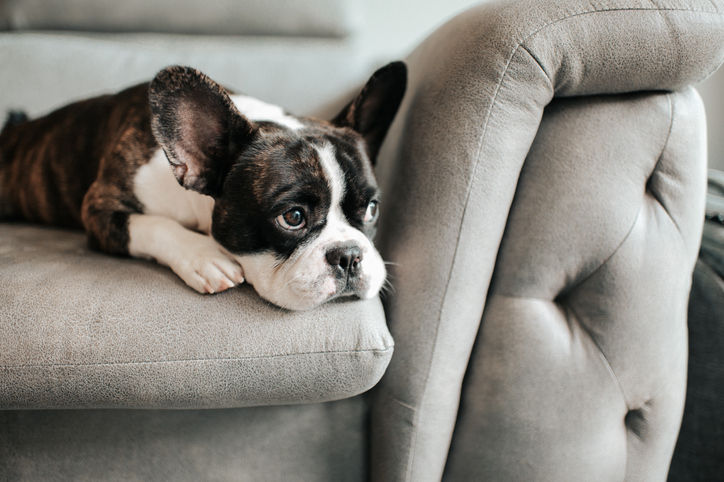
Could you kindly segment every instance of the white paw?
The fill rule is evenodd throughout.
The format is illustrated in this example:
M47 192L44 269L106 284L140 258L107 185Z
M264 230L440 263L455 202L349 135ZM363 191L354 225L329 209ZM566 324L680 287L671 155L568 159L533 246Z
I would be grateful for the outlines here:
M197 245L194 250L185 251L177 260L169 264L171 268L188 286L201 293L219 293L244 282L244 275L242 267L234 260L223 252L210 237L211 244L202 247Z
M188 286L201 293L218 293L245 281L243 269L233 256L222 247L210 236L186 229L174 220L161 216L136 214L129 217L129 254L135 257L156 259L160 263L170 267Z

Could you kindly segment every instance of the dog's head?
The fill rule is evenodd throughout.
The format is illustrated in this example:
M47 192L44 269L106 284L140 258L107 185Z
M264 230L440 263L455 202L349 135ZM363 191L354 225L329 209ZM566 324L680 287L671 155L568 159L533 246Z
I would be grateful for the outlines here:
M184 187L213 197L215 201L212 226L212 236L240 262L246 278L260 295L275 304L290 309L307 309L334 298L348 296L366 299L378 294L386 278L385 265L371 241L375 233L379 207L379 194L372 168L380 146L401 102L406 86L407 72L404 63L395 62L377 71L356 98L329 122L289 116L280 109L248 97L232 95L202 73L190 68L172 67L159 72L149 88L154 135L166 153L177 180Z

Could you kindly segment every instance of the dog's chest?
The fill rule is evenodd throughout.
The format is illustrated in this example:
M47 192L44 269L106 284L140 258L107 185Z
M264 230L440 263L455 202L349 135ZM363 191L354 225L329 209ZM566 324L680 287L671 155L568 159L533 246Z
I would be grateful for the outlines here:
M186 228L210 234L214 202L213 198L184 188L177 181L170 167L166 156L162 149L158 149L148 163L139 168L134 178L134 192L137 198L144 206L144 214L164 216L175 220Z

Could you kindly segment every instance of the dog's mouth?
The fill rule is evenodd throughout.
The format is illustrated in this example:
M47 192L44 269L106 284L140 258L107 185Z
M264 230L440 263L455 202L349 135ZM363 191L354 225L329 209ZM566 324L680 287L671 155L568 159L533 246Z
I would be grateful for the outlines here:
M252 285L261 297L280 307L292 310L307 310L333 300L343 300L368 299L377 295L386 277L386 271L379 255L375 251L375 256L363 262L356 276L339 276L338 272L325 261L326 266L322 269L322 263L295 264L293 269L274 269L274 258L272 254L236 256L243 268L247 282Z
M269 300L276 303L282 305L287 303L291 305L291 309L307 309L335 300L359 300L374 296L375 293L369 293L368 283L358 278L350 279L340 279L333 273L327 273L311 283L300 279L298 283L289 283L289 295L283 300Z
M363 287L358 279L337 280L337 288L336 292L330 295L325 302L331 301L337 299L365 299L367 291L366 287Z
M331 296L328 300L323 303L344 303L352 301L358 301L364 299L357 294L350 292L342 293Z

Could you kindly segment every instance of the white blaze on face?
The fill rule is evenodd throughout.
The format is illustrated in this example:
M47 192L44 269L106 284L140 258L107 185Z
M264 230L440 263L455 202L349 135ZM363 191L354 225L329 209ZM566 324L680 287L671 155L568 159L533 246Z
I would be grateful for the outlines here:
M346 182L342 171L336 159L333 147L328 144L317 150L331 193L331 203L326 225L316 239L299 247L290 258L281 262L275 255L267 253L252 255L235 256L244 269L246 280L252 284L261 296L276 304L285 308L299 310L311 308L337 295L337 285L335 273L326 258L327 252L336 247L352 242L358 245L363 255L359 270L360 290L357 294L363 299L372 298L380 291L386 277L384 262L370 240L360 231L349 224L343 213L341 205L344 198Z

